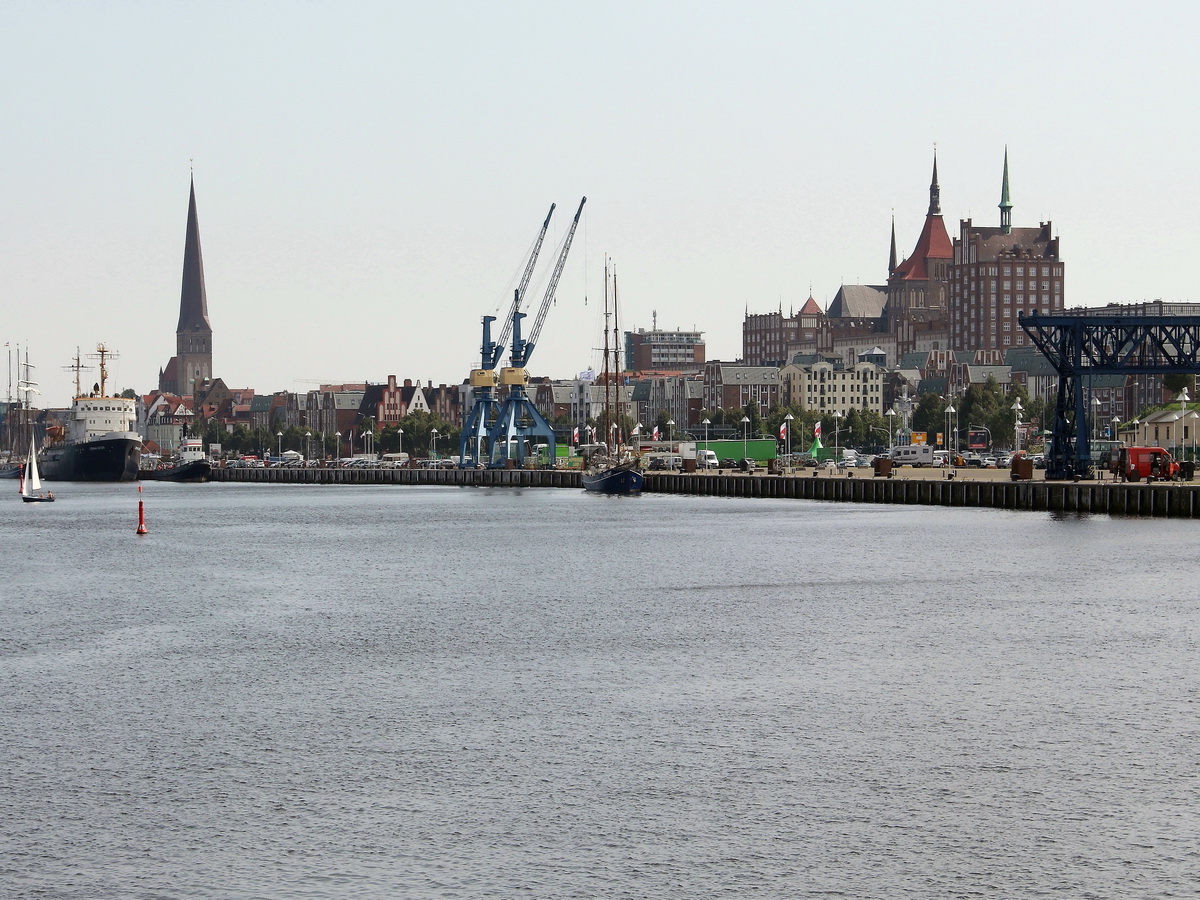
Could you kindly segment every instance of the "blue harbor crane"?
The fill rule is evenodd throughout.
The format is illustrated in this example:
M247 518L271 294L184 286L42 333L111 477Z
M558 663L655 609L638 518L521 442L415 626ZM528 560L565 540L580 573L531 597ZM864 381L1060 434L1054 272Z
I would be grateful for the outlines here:
M496 418L499 406L496 396L497 377L495 372L514 321L527 289L556 205L552 204L532 248L519 283L513 294L513 300L498 340L491 340L491 323L496 320L496 316L484 316L482 322L481 367L472 371L469 379L473 400L472 405L465 418L460 441L460 468L475 468L486 463L491 457L491 446L488 440L489 431Z
M556 458L556 448L553 428L528 397L527 388L529 381L527 366L537 343L555 294L586 199L586 195L581 200L566 236L528 337L522 338L520 321L528 316L515 308L511 314L512 344L509 366L500 370L499 384L509 389L487 437L491 452L490 467L521 466L529 452L531 438L543 437L547 448L549 462L553 465Z

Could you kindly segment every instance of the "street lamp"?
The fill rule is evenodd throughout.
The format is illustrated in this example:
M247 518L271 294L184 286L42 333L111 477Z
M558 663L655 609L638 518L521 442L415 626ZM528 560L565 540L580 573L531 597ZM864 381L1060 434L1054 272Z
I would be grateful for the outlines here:
M1093 414L1092 431L1093 433L1092 438L1094 442L1098 437L1098 421L1099 409L1101 402L1099 398L1095 396L1092 397Z
M701 421L705 428L705 450L709 449L709 427L711 423L708 417L706 417Z
M791 423L794 419L794 416L789 412L785 417L785 422L787 423L786 432L786 445L785 450L789 458L789 465L791 465L791 451L790 447L791 443L791 434L792 430Z
M278 430L277 435L278 442L277 440L277 457L281 459L282 453L281 445L283 432Z
M404 431L401 427L397 427L398 443L398 453L402 454L403 450L402 443Z
M896 410L893 406L886 411L885 416L888 420L889 452L889 456L895 448L894 425L894 419L897 414Z
M436 442L439 432L437 428L431 428L431 449L433 458L437 458L436 446Z
M744 415L741 420L743 425L744 437L744 448L743 459L748 458L748 425L750 421L748 417Z
M673 428L675 424L673 419L669 419L667 423L668 429L668 444L672 443L673 437Z
M335 451L338 457L340 458L341 449L340 448L341 432L337 431L335 434L336 446Z
M957 430L952 428L952 420L957 412L952 403L946 407L947 424L945 444L948 452L947 465L956 465L957 455L956 449L957 441ZM951 448L951 435L953 435L953 448Z
M1014 452L1020 452L1020 437L1021 415L1023 409L1018 396L1014 402L1011 408L1014 412L1015 416L1014 423Z
M311 431L305 433L306 441L305 449L306 462L311 456Z
M833 415L835 420L835 461L840 457L838 440L840 421L842 417L840 410L835 410Z

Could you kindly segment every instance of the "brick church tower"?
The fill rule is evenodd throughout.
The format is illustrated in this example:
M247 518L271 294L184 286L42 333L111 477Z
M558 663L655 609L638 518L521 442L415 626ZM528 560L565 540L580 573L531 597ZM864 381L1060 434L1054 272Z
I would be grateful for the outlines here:
M194 395L196 386L212 377L212 329L208 318L206 294L193 178L191 186L186 231L180 309L176 338L176 354L159 374L159 387L161 391L187 396Z

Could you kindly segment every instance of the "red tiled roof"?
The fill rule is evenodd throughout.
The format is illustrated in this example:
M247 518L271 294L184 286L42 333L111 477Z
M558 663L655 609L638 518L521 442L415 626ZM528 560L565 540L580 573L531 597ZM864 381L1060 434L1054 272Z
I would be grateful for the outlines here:
M928 215L924 227L912 254L896 268L892 277L903 280L929 280L925 264L927 258L949 259L953 258L953 249L941 215Z
M799 315L805 316L810 315L823 315L824 312L817 303L814 298L810 296L800 311Z

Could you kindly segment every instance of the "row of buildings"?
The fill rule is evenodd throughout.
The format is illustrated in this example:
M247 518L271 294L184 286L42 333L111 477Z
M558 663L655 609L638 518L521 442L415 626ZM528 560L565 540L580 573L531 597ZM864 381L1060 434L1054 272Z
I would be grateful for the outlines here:
M886 279L880 284L842 285L824 310L811 295L798 312L745 313L740 360L707 360L703 332L653 328L626 331L620 397L629 419L645 423L668 418L683 429L696 429L704 417L756 403L762 412L781 404L832 414L856 408L884 412L901 398L931 392L954 398L976 382L1023 383L1030 394L1049 397L1058 378L1019 326L1019 315L1034 311L1063 313L1065 275L1059 240L1049 220L1030 227L1013 226L1007 150L1002 174L998 224L989 226L962 219L952 240L943 220L935 156L927 211L911 254L899 258L893 217ZM361 435L368 419L378 426L396 423L421 410L457 424L474 401L470 384L436 385L389 376L385 382L329 385L302 392L261 393L228 387L212 371L212 327L209 323L194 185L190 189L176 353L160 371L158 388L143 398L148 438L167 448L197 419L271 430L296 427L328 435ZM546 418L571 426L594 418L602 403L601 388L592 376L570 379L534 378L527 391ZM1090 387L1105 416L1126 419L1163 395L1157 379L1100 378ZM1120 308L1123 313L1197 313L1192 305L1154 304Z

